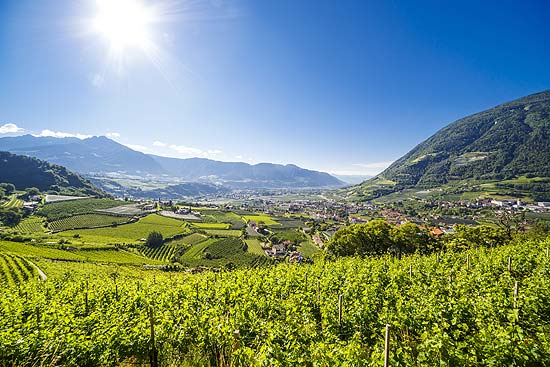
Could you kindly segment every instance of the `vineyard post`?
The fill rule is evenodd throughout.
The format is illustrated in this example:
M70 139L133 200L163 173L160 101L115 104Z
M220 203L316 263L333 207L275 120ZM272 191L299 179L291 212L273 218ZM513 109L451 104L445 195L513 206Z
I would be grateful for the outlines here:
M389 367L389 362L390 342L390 325L388 324L386 324L385 333L385 338L384 357L384 367Z
M546 250L546 257L549 257L550 253L550 248L547 247Z
M36 312L37 328L39 331L40 329L40 320L41 322L40 315L40 310L39 306L36 306L35 312Z
M338 317L339 327L341 330L342 322L342 311L343 295L339 295L338 302Z
M439 256L440 256L438 252L436 255L436 263L439 263Z
M319 303L321 298L320 291L320 280L318 280L317 283L317 302Z
M412 270L412 264L410 264L409 267L409 276L411 280L412 278L413 273Z
M158 367L158 353L156 349L155 342L155 326L154 311L152 306L151 305L149 309L150 323L150 331L151 341L150 362L150 366L153 367Z
M512 268L512 258L510 257L508 257L508 264L507 268L508 272L511 272Z
M467 266L467 270L471 269L470 268L470 256L471 255L467 254L466 261Z
M515 281L514 288L514 309L515 309L519 308L517 307L519 290L519 285L518 281Z

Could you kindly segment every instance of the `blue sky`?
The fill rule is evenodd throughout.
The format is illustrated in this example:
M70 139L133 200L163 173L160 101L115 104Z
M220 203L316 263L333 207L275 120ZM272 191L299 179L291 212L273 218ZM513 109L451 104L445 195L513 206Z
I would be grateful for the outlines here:
M125 62L114 63L108 58L109 42L103 35L90 31L90 20L98 15L98 0L0 0L0 137L25 133L48 135L105 135L142 151L177 157L197 156L229 161L292 163L308 168L351 174L373 174L452 121L503 102L550 88L550 28L547 24L550 7L546 1L398 1L214 0L210 1L172 0L124 0L144 3L143 7L162 6L162 15L147 27L148 40L154 44L154 54L139 47L126 47L119 57Z

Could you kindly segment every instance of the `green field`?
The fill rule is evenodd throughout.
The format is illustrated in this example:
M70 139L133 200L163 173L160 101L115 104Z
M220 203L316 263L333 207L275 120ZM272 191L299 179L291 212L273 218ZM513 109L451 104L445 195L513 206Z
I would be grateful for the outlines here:
M238 237L242 234L242 230L227 230L207 229L209 230L205 230L205 231L208 235L222 237Z
M19 199L17 196L17 194L14 194L10 196L9 200L2 204L3 207L10 208L21 208L23 205L23 200Z
M96 247L87 249L85 246L82 250L63 250L58 248L53 245L48 246L40 245L31 245L14 242L0 241L0 252L2 252L34 259L41 259L39 258L67 261L97 262L106 263L135 264L159 264L160 262L149 259L143 256L137 252L127 251L113 247Z
M44 233L45 230L44 225L44 220L39 217L32 216L22 220L15 228L14 226L14 231L18 232L22 234L31 234Z
M308 240L299 243L297 247L297 251L299 251L305 257L312 257L312 256L321 252L321 249L313 243L313 241L309 238L306 239Z
M184 234L190 231L186 223L179 220L160 216L161 215L151 214L134 223L121 225L115 227L97 228L91 229L73 230L62 232L58 235L66 237L72 237L76 235L80 236L79 242L88 243L139 243L142 239L146 239L149 234L154 231L159 231L165 238L180 234Z
M263 256L267 256L262 248L260 243L258 239L252 238L250 238L245 240L246 243L248 247L248 252L258 255Z
M266 215L244 215L243 217L247 222L250 221L256 222L258 224L262 223L266 225L267 226L275 226L279 225L279 223L272 219L270 216Z
M126 217L106 215L104 214L83 214L52 221L48 225L49 229L53 231L62 231L74 229L79 229L99 227L113 226L128 222L131 218Z
M97 210L110 208L129 204L126 202L118 200L106 199L97 199L93 198L91 199L86 199L67 201L49 203L45 205L37 211L37 215L47 217L48 221L52 221L80 214L86 214L95 212Z
M216 241L216 239L209 239L195 244L190 247L182 256L182 260L187 260L202 259L202 256L203 252L208 246Z
M0 279L2 283L12 287L37 277L37 273L34 267L25 259L19 256L0 252Z
M229 223L232 229L240 229L245 226L245 222L241 216L233 212L217 210L207 209L201 209L200 211L202 215L201 220L205 223Z
M197 223L193 223L192 226L201 229L228 229L232 226L230 224L222 223L201 223L195 222Z

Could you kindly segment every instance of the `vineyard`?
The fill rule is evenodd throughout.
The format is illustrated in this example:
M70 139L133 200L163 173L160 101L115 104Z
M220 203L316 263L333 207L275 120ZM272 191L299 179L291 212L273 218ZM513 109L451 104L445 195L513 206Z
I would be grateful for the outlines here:
M81 215L77 215L57 220L50 222L48 226L51 230L56 232L74 229L79 229L110 226L117 225L129 222L131 218L118 216L114 216L99 214L85 214Z
M10 208L21 208L23 205L23 200L19 199L16 194L14 194L10 196L9 200L2 204L3 207Z
M24 219L13 229L20 233L24 234L43 233L45 229L44 228L44 221L40 217L36 217L32 216Z
M27 281L34 279L37 275L35 268L26 260L21 257L0 252L0 278L3 284L14 287Z
M10 365L78 365L95 366L148 365L150 355L157 356L161 366L189 366L200 365L223 366L288 366L295 365L318 366L381 366L384 358L384 328L389 325L389 366L480 366L546 366L550 364L550 259L546 250L549 242L526 242L492 249L424 256L415 255L398 259L388 256L375 259L350 258L302 266L283 264L273 267L194 275L109 267L101 268L64 264L64 271L44 282L31 281L19 288L7 285L0 292L0 359Z
M169 262L171 259L175 258L178 251L181 247L176 244L165 244L158 248L145 248L141 251L144 255L152 259L161 261L165 262Z

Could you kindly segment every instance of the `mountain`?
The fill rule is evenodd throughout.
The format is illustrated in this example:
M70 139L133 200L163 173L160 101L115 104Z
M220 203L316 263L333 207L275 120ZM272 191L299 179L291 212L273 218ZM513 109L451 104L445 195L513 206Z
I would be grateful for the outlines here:
M373 179L351 189L350 193L366 197L375 197L404 188L416 187L429 188L442 185L469 182L499 181L513 179L523 176L527 178L550 178L550 89L543 92L527 96L461 119L442 129L410 151Z
M342 186L343 182L326 173L304 169L292 164L284 165L265 163L252 165L240 162L223 162L200 158L180 159L163 157L151 155L152 158L173 175L191 181L202 181L219 183L231 188L272 188L295 187L329 187Z
M342 181L326 173L303 169L294 165L282 165L263 163L254 165L236 162L223 162L200 158L180 159L149 155L136 151L105 137L93 137L85 139L69 138L39 137L24 134L24 136L0 138L0 149L18 154L31 156L64 166L81 174L89 175L111 173L115 172L130 175L145 176L149 175L174 177L186 181L221 184L231 188L292 188L315 187L335 187L345 185Z
M54 191L63 194L73 195L73 194L93 196L106 196L105 192L100 189L85 179L61 166L52 164L30 157L18 155L0 151L0 182L13 184L19 190L23 190L27 188L35 187L42 191Z
M35 157L52 163L61 165L82 174L110 172L123 172L129 174L158 174L167 173L152 158L143 153L135 151L106 137L93 137L85 139L71 138L37 137L30 135L0 138L0 150L9 151L13 153Z

